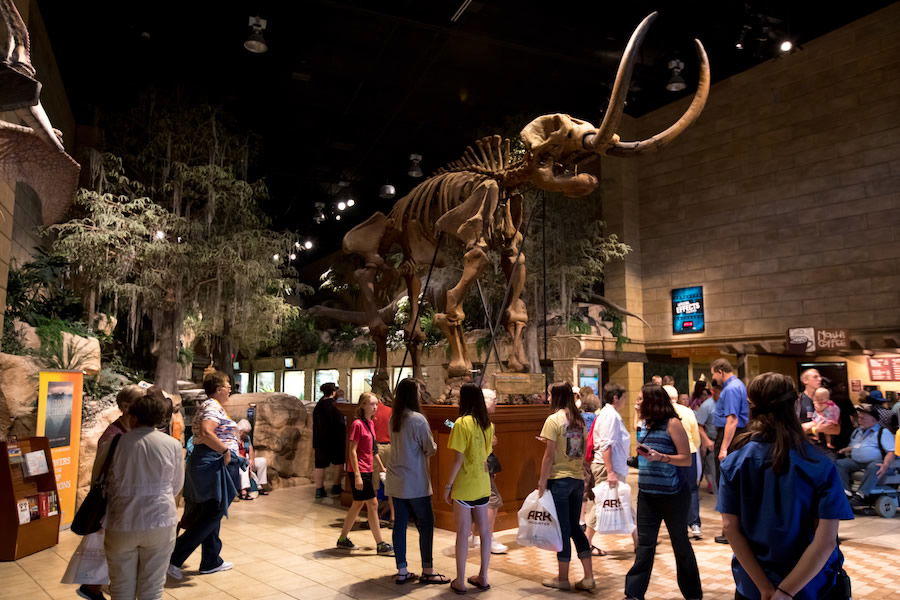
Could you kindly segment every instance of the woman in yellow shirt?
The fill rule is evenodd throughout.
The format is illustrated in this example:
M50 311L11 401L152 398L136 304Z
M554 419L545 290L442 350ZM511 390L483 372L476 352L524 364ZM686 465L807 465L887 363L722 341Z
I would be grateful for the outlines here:
M490 421L481 388L473 383L466 383L460 388L459 415L452 428L448 445L454 456L454 460L444 492L444 499L449 505L452 499L456 521L456 545L455 550L457 570L457 577L450 584L451 589L458 594L466 594L467 588L460 586L466 582L480 590L489 590L487 570L491 554L491 525L487 510L490 493L490 481L486 460L491 451L494 428ZM468 534L471 530L473 518L481 538L481 566L479 575L465 578L465 572L468 549Z
M575 589L590 590L595 587L591 558L591 546L579 523L584 490L583 467L586 434L584 421L576 405L571 385L567 383L555 383L550 388L552 414L546 419L539 437L546 444L538 487L540 497L548 490L552 495L558 518L563 542L562 551L557 553L558 567L558 577L544 580L542 584L547 587L567 590L571 588L568 571L571 558L571 539L575 544L578 558L583 562L584 578L574 584Z

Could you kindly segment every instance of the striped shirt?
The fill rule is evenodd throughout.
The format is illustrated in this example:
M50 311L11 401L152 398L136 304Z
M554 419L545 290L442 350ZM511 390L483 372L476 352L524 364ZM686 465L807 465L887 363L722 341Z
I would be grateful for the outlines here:
M639 475L638 482L639 490L646 493L671 495L679 492L682 487L682 483L678 468L670 463L658 461L651 461L644 457L639 455ZM643 428L637 434L638 441L660 453L672 455L677 453L674 443L666 428L657 428L650 430Z

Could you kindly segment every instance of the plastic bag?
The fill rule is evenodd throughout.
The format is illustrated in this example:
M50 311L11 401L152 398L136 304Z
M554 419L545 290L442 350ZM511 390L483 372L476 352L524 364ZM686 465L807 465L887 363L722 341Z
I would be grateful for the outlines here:
M101 529L96 532L84 536L72 556L60 583L69 584L104 585L109 583L108 570L104 548L105 530Z
M594 488L595 502L595 509L597 520L596 533L607 534L630 534L635 527L631 507L631 490L628 484L620 481L616 487L611 489L605 480Z
M556 510L551 493L547 490L541 498L537 489L527 496L518 514L518 526L517 543L522 546L532 546L557 552L561 552L563 543Z

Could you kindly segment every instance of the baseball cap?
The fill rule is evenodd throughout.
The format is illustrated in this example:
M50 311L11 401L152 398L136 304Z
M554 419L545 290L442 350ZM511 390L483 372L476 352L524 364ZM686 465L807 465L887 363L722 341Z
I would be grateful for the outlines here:
M869 404L860 404L855 407L856 411L867 414L877 419L879 417L878 413L875 408L875 407Z

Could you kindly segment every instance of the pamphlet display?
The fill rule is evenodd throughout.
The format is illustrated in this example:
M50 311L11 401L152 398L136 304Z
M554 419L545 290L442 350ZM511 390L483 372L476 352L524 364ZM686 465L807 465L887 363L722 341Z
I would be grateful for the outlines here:
M60 522L60 499L56 484L56 477L49 467L51 451L49 440L45 436L20 440L12 438L7 442L0 442L0 532L0 560L15 560L55 545L58 541Z

